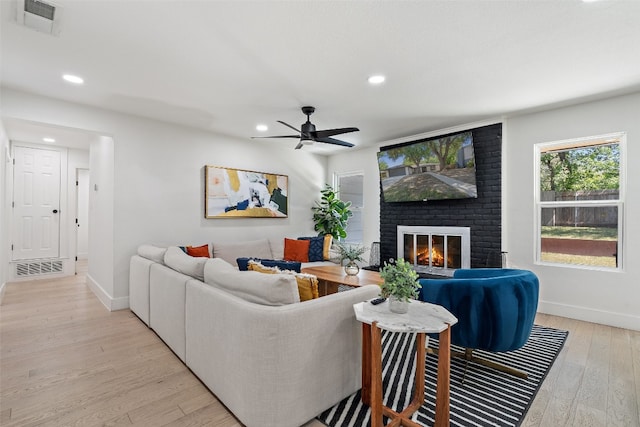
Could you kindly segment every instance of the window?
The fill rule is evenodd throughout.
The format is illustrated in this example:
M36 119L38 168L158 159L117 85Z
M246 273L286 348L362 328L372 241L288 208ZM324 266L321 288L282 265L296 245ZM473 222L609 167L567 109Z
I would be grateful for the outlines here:
M623 164L624 134L614 134L568 141L563 141L536 145L536 188L537 242L536 261L545 264L558 264L586 268L622 270L623 201Z
M335 180L336 186L338 190L340 199L344 201L350 201L353 215L349 220L346 229L347 235L345 242L363 244L363 180L364 177L362 172L353 172L355 173L335 174Z

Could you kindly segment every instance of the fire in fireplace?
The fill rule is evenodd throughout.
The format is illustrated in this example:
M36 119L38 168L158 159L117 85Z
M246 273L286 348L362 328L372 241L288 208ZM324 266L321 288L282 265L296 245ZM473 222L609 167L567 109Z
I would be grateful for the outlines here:
M437 274L451 276L456 269L470 267L470 227L441 227L419 226L397 226L398 247L397 256L410 262L419 273Z

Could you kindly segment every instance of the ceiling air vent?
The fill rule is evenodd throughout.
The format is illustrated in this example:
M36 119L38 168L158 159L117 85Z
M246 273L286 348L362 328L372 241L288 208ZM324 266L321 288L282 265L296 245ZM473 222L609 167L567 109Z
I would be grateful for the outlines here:
M53 3L34 0L17 0L17 10L16 19L18 24L23 25L34 30L58 36L60 28L59 25L61 14L61 9Z

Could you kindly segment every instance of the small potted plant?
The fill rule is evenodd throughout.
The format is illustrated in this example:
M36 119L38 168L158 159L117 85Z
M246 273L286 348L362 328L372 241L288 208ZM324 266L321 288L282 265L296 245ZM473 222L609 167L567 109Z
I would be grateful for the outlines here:
M344 261L344 260L348 260L348 262L344 267L346 275L357 275L359 271L359 267L356 261L364 261L362 255L366 252L366 248L360 245L354 244L346 244L339 242L337 246L340 258L341 265Z
M418 282L419 276L410 263L401 258L394 264L386 263L380 272L380 275L384 282L381 286L381 291L380 295L385 298L389 298L389 307L392 312L401 314L408 312L409 300L417 298L421 286Z

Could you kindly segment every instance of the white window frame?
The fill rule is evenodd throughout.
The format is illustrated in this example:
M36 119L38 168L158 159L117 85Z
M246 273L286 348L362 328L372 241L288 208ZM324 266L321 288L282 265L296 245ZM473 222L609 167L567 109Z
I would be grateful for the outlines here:
M534 264L560 267L619 272L623 272L625 253L624 236L625 232L624 215L626 179L626 131L608 134L534 144ZM542 226L541 221L543 208L572 207L608 207L617 206L618 220L617 264L615 268L574 264L556 263L541 260L541 238ZM609 141L618 141L620 156L619 171L619 200L598 200L574 202L568 201L541 201L540 180L540 166L541 154L545 151L577 148L584 146L598 145Z
M349 172L338 172L334 173L333 180L333 187L335 191L337 191L339 196L341 200L346 201L342 196L340 192L340 180L343 178L355 176L361 176L363 181L362 192L362 206L356 206L352 204L350 208L353 213L359 213L360 221L360 225L362 229L362 236L361 240L352 240L349 236L348 229L349 227L347 225L347 236L344 242L347 243L359 244L363 244L364 236L364 203L365 205L364 196L364 171L353 171Z

